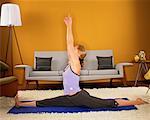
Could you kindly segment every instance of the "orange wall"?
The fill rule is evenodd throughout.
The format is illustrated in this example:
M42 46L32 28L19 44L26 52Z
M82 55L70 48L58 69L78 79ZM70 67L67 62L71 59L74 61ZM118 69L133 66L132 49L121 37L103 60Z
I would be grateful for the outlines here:
M136 53L141 49L146 51L150 56L149 42L150 44L150 13L149 15L150 7L150 2L143 0L139 1L133 0L18 0L11 0L11 1L20 5L22 18L23 26L19 27L16 27L17 34L23 58L25 64L33 65L33 53L35 50L39 50L43 51L48 50L66 50L66 44L65 37L66 31L65 26L63 20L66 15L70 14L73 18L73 30L76 42L85 44L85 45L88 50L99 49L110 49L114 50L115 60L116 63L123 61L131 61ZM127 79L130 80L135 79L135 74L136 70L133 66L126 69L128 74ZM14 64L20 64L17 49L14 49ZM17 69L16 73L17 77L19 72ZM16 48L16 44L14 44L14 48Z

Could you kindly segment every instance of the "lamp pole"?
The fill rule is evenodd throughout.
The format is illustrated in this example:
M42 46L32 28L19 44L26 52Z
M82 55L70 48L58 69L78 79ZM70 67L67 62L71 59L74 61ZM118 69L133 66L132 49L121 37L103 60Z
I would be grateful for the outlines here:
M12 56L13 52L13 47L12 34L12 26L10 25L9 24L8 29L9 31L7 44L6 53L5 60L5 64L7 61L8 55L9 45L10 47L11 62L10 60L11 63L11 71L13 76L13 54Z
M20 59L22 64L23 64L23 59L22 58L20 49L18 41L17 36L15 29L13 25L9 25L8 27L9 31L7 45L5 58L5 62L7 62L8 54L9 45L10 45L11 57L11 70L13 75L13 39L12 36L14 32L15 39L17 46L17 47L19 54Z
M12 28L14 32L16 42L19 54L21 61L22 65L23 64L23 60L21 54L21 53L19 45L16 33L14 26L12 26Z
M10 60L11 64L12 73L13 75L13 56L14 58L13 53L13 32L14 34L15 39L17 46L17 47L21 61L22 65L23 64L23 60L21 55L21 51L20 50L18 41L16 33L14 26L22 26L20 11L19 6L17 4L9 3L5 3L7 4L3 4L1 8L1 23L0 25L3 26L8 26L9 33L8 34L8 38L6 51L5 62L7 61L8 57L8 51L10 46L10 52L11 62Z

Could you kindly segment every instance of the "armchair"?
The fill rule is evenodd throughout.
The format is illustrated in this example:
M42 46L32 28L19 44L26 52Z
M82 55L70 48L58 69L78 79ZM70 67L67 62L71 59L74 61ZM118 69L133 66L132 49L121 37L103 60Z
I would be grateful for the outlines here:
M17 83L17 78L14 76L8 76L7 77L6 72L8 72L9 68L9 66L5 63L1 61L0 62L0 96L5 96L12 97L16 95L17 91L17 86L18 88Z

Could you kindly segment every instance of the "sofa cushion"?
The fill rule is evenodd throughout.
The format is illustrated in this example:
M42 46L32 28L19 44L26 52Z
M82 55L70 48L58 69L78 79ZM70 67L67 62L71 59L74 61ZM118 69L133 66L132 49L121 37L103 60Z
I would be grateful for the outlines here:
M51 68L52 71L64 70L64 69L68 64L68 56L66 51L35 51L34 54L34 70L36 67L36 57L45 58L47 58L52 57L52 61Z
M89 70L89 75L114 75L118 74L118 70L114 69L105 70L107 69L103 70Z
M51 69L51 65L52 57L48 58L44 58L36 57L36 69L34 70L41 71L50 71Z
M60 76L62 76L64 71L63 70L59 70L58 72Z
M89 70L81 70L81 75L89 75Z
M112 60L112 56L107 57L95 56L97 57L98 65L98 70L103 69L112 69L113 67Z
M30 75L31 76L58 76L59 74L59 72L57 71L32 71Z

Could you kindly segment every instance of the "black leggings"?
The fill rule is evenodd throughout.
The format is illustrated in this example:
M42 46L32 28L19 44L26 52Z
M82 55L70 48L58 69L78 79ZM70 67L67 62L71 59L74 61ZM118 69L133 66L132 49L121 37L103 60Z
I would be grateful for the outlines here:
M81 90L81 91L75 94L76 95L70 95L72 96L66 95L57 97L49 99L39 100L41 101L36 101L36 106L44 107L49 106L54 106L61 107L59 106L68 107L83 107L94 108L109 107L109 108L113 107L117 107L118 103L115 100L111 99L103 99L91 96L90 95L87 91L83 90Z

